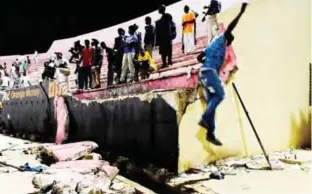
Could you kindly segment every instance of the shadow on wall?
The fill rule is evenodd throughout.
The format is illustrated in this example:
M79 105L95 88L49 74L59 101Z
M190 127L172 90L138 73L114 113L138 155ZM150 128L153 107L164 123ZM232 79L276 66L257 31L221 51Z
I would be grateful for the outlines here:
M118 154L129 157L134 160L143 161L159 165L173 171L177 171L178 149L178 128L176 111L159 95L155 95L149 100L142 100L138 97L130 97L123 99L115 99L103 101L91 101L85 102L79 101L71 97L65 97L68 106L70 117L70 124L69 141L74 141L91 140L96 142L100 145L101 149L114 152L114 154Z
M311 110L310 107L308 111L301 110L299 114L299 120L298 118L294 112L291 116L290 120L292 128L291 129L291 134L289 142L291 148L311 148Z

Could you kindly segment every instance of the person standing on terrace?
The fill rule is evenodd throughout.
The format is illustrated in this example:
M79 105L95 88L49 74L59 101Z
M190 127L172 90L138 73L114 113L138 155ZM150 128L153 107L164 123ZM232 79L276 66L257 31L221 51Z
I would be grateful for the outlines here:
M185 14L184 14L182 19L183 33L183 37L184 51L186 54L191 53L195 51L195 35L194 37L195 28L196 16L194 12L190 11L190 8L186 5L184 8L184 10Z
M124 37L123 39L124 47L123 52L124 50L123 57L122 65L121 82L125 84L127 76L129 70L130 72L130 81L128 82L132 82L134 80L135 70L133 60L135 56L136 52L136 48L138 43L138 38L135 33L136 28L134 25L130 25L132 26L129 26L129 32L128 30L129 35Z
M207 107L203 115L199 125L208 130L207 133L206 139L213 144L218 146L222 145L221 141L216 138L215 133L215 114L217 106L219 105L224 98L225 94L222 82L219 76L219 72L224 61L226 52L226 47L231 45L231 44L234 39L232 32L242 15L245 11L247 3L243 3L240 12L236 17L229 25L224 33L217 37L206 47L205 51L199 54L197 58L203 65L199 72L199 80L203 86L205 90L206 97L207 103Z
M24 74L25 73L26 75L28 66L28 60L25 60L22 67L22 73Z
M56 68L55 77L58 83L62 86L65 91L65 93L69 93L70 92L70 88L69 77L70 73L69 62L64 58L62 53L58 52L56 52L55 51L54 62Z
M84 88L86 91L87 89L92 87L92 77L91 72L92 56L92 52L93 50L90 46L90 42L89 40L85 40L85 47L82 51L82 62L80 71L81 77L79 87L80 91L81 90Z
M79 40L75 42L74 43L74 47L70 48L69 52L72 54L72 55L69 60L70 63L72 63L76 64L76 68L74 72L76 75L76 84L78 89L77 92L81 92L80 88L79 90L79 85L81 82L82 77L80 71L80 65L82 58L81 54L84 47L81 45Z
M152 52L155 45L155 29L153 25L152 26L152 21L151 17L147 16L145 19L145 25L146 23L145 29L144 44L144 48L149 54L152 58Z
M170 14L165 12L167 8L163 5L161 5L158 10L158 12L162 15L160 21L159 19L156 23L156 45L159 45L159 52L161 56L163 64L162 68L163 67L167 67L168 65L172 65L172 41L176 36L175 24L174 23Z
M219 29L219 25L217 17L217 14L220 13L221 9L221 3L217 0L211 0L209 6L203 6L205 7L203 8L208 10L203 14L205 14L202 20L202 22L205 22L206 18L207 15L208 17L207 23L208 31L208 43L210 43L218 33Z
M98 46L99 42L97 39L92 39L92 43L91 44L93 48L92 55L92 88L100 88L101 85L100 80L100 72L102 65L103 61L103 57L101 48Z
M116 51L111 48L107 47L108 46L104 43L106 42L101 42L100 45L101 47L106 53L107 60L108 64L107 81L107 86L109 86L113 84L114 73L114 69L116 69L115 57Z
M123 58L123 38L125 35L125 30L121 28L119 28L118 31L118 37L115 38L114 46L113 48L116 52L114 60L116 76L116 83L118 84L120 83L121 71L122 64Z

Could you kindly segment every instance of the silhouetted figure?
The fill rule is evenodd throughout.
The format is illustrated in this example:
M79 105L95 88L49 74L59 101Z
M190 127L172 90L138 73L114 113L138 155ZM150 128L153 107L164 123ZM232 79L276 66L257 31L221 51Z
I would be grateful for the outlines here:
M125 35L125 30L124 30L121 28L118 29L118 34L119 36L115 38L114 47L113 49L116 51L115 60L114 58L115 69L116 75L117 73L116 79L116 83L118 84L120 83L121 71L123 56L123 49L124 47L123 42L123 38Z
M149 52L149 53L152 58L152 52L155 45L155 29L153 25L151 24L152 22L151 17L147 16L145 19L145 25L146 23L145 30L144 43L144 47L145 51Z
M158 10L158 12L162 15L161 19L156 22L156 41L158 46L159 44L159 52L161 56L163 64L162 67L165 67L169 65L172 65L172 41L176 36L175 25L170 14L166 13L165 12L166 9L164 5L161 5Z
M97 45L99 45L99 41L96 39L92 39L92 43L91 44L93 48L92 53L92 88L100 88L101 85L100 80L100 73L103 61L103 57L101 48Z
M107 86L109 86L113 84L114 72L115 71L116 73L116 65L115 61L116 51L115 52L112 48L106 47L108 46L104 43L106 42L101 42L100 45L101 47L106 53L107 60L108 64L107 81Z
M82 60L82 56L81 54L84 47L81 45L79 40L75 42L74 43L74 47L70 48L69 52L72 54L72 55L69 60L70 63L72 63L76 64L76 67L74 72L76 75L76 83L78 90L79 93L80 91L79 87L79 83L81 83L81 82L80 78L83 77L79 75L80 73L80 64Z

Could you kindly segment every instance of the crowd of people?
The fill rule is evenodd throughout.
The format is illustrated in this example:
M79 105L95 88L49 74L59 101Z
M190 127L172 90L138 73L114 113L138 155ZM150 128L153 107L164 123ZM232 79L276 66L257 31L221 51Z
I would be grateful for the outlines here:
M143 39L140 31L136 24L130 25L127 30L120 28L117 31L118 35L114 41L114 46L111 48L106 45L105 42L100 42L96 39L92 39L91 44L89 40L85 40L83 47L79 41L75 42L73 47L69 50L72 55L69 62L76 64L77 82L79 92L87 89L100 87L100 72L104 53L106 53L108 66L107 85L118 84L129 82L136 82L142 79L147 79L152 71L154 71L172 64L172 41L176 36L175 24L172 20L172 16L165 12L165 6L161 5L158 12L162 15L161 19L156 22L156 26L153 26L151 17L145 17L145 35ZM159 46L159 50L162 57L162 65L156 65L153 59L153 51L156 45Z
M143 38L136 24L130 25L127 30L120 28L117 30L118 36L114 39L114 44L112 48L108 47L105 42L101 42L97 39L85 40L82 46L80 41L76 41L70 50L71 56L67 63L71 63L76 64L75 74L77 75L76 80L77 87L79 92L90 89L101 88L101 82L100 77L104 56L106 54L108 68L107 77L107 86L118 84L135 82L149 78L150 73L161 68L167 67L172 65L172 40L176 38L176 26L170 14L166 12L166 7L162 4L157 11L161 14L161 18L153 24L152 18L148 16L145 19L145 35ZM184 30L183 43L183 49L186 55L195 51L196 36L195 31L197 13L190 11L189 7L185 6L182 26ZM162 64L156 65L153 59L153 50L158 46L162 61ZM55 67L57 70L57 66L50 67L46 65L47 72L56 72Z
M10 68L8 68L6 63L0 64L0 82L1 90L4 90L8 88L16 88L25 87L29 86L29 81L27 75L27 70L28 66L31 62L28 55L25 60L21 61L17 59L12 63Z
M141 34L138 30L138 26L134 24L128 27L128 34L121 28L118 29L118 35L115 39L114 47L110 48L103 42L100 43L97 39L85 40L83 47L78 40L69 51L72 55L69 61L63 58L62 53L56 53L44 64L45 68L41 79L46 80L55 78L62 83L66 84L65 88L69 90L68 75L70 74L69 63L76 63L76 68L78 92L91 88L97 88L101 87L100 74L104 53L106 53L108 65L107 86L113 85L115 72L115 80L116 84L128 82L139 81L139 73L142 80L149 77L150 72L164 67L172 65L172 41L176 36L176 32L175 25L170 14L166 13L166 8L162 5L158 10L162 17L156 22L155 28L150 17L145 17L145 34L143 47ZM199 70L198 81L203 86L206 99L207 107L199 123L203 128L207 129L206 139L211 143L217 146L223 145L220 140L216 138L215 131L215 115L217 107L221 103L225 96L220 73L226 57L227 49L232 43L234 39L233 31L247 7L247 3L243 3L239 14L233 19L224 32L217 36L219 28L216 15L221 11L221 4L216 0L211 0L210 6L205 6L206 11L203 21L209 16L208 23L208 43L206 48L197 56L197 60L203 64ZM187 54L195 51L196 37L196 20L198 14L185 5L182 21L183 31L182 41L183 45L182 50ZM9 73L5 64L0 66L1 82L2 89L10 85L18 87L22 84L28 84L25 82L27 67L30 62L28 57L23 64L17 60L13 63ZM152 59L153 50L157 44L162 60L162 65L157 66Z
M76 41L70 50L71 56L68 61L58 52L54 53L44 65L44 70L41 77L43 81L54 79L63 84L66 90L70 92L69 81L68 77L70 73L69 64L71 63L76 64L75 72L76 76L77 92L101 87L101 81L100 77L102 63L103 65L104 54L106 55L108 67L107 78L107 86L129 82L136 82L143 79L147 79L151 72L155 71L161 68L167 67L172 65L172 41L177 37L176 25L170 14L166 12L166 7L162 4L157 11L161 14L161 18L155 22L155 27L153 24L152 18L148 16L145 19L145 36L142 38L141 32L136 24L130 25L127 30L120 28L117 31L118 35L114 41L114 45L111 49L105 43L95 39L84 41L84 45L80 45L80 41ZM184 8L184 14L182 18L183 35L182 38L182 49L185 54L190 54L195 51L196 39L196 19L199 15L186 5ZM7 74L4 72L1 76L4 87L8 87L12 84L12 87L20 87L22 82L25 85L24 81L17 81L26 76L27 67L25 71L24 65L28 66L29 62L29 57L23 65L23 69L17 73L13 73ZM210 16L210 20L217 24L215 14L213 12L217 13L215 6L211 6L215 0L212 0L210 7L204 7L208 9L206 15L215 15ZM153 50L158 46L162 61L162 64L156 65L153 59ZM20 69L21 62L14 62L12 68ZM216 25L210 30L214 36L218 26ZM10 84L7 86L6 77L10 77ZM0 66L1 70L6 68Z

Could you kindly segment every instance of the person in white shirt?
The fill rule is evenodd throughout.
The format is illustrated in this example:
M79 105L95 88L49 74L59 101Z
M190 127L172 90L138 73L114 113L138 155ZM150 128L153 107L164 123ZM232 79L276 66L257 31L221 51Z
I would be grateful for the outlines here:
M11 67L10 74L10 78L14 79L17 78L16 68L15 65L17 64L13 63Z
M29 85L29 79L27 75L26 76L26 72L24 72L21 78L20 85L21 88L26 87L30 86Z
M38 52L37 53L36 49L33 57L36 65L37 62Z
M55 77L58 83L64 88L65 92L66 93L70 92L69 80L70 70L68 66L69 62L64 58L63 59L62 53L57 52L56 54L55 52L56 57L55 62L56 70Z
M9 84L11 88L16 88L20 85L18 84L19 82L19 77L16 66L18 65L15 63L13 63L10 71L10 84Z
M1 80L0 81L0 85L2 85L2 79L5 75L5 72L3 67L2 66L1 64L0 66L0 74L1 78L0 76Z
M9 88L10 84L10 79L6 73L2 78L2 80L1 89L5 90L5 89Z

